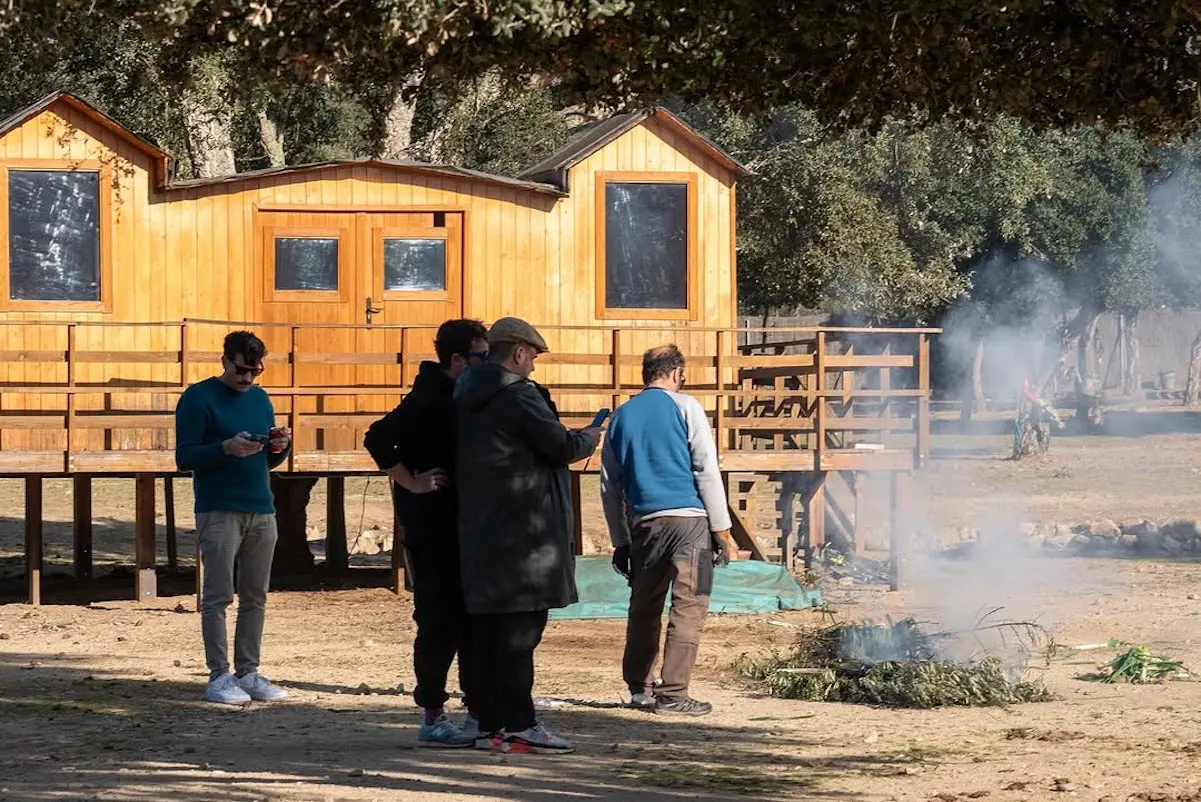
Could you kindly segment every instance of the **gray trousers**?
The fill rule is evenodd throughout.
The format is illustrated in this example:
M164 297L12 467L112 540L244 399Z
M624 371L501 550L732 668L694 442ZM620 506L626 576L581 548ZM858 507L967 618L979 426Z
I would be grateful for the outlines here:
M234 642L235 673L240 677L258 670L267 594L277 535L275 514L216 511L196 515L197 538L204 569L202 596L201 625L207 666L212 680L229 672L227 645L226 608L231 604L235 590L238 596L238 610ZM235 562L237 567L235 588Z

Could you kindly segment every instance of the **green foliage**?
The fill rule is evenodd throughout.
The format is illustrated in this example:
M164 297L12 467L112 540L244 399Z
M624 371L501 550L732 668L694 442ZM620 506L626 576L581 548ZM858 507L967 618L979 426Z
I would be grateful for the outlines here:
M388 86L422 68L440 84L473 79L496 67L511 79L543 74L556 76L575 102L649 102L675 95L691 102L709 98L742 112L760 112L802 102L826 122L875 129L894 117L993 119L1008 114L1046 127L1101 123L1113 127L1130 120L1141 133L1167 135L1195 129L1199 22L1196 4L1179 0L1134 3L1115 0L1057 3L1040 0L885 1L866 8L839 0L733 0L721 4L654 0L499 0L450 4L425 0L290 0L273 4L246 0L12 0L0 5L0 35L21 24L36 25L43 41L66 42L99 19L135 19L152 35L189 56L219 50L234 52L246 80L341 76L350 66Z
M1025 702L1049 701L1055 698L1041 682L1014 679L998 659L988 658L971 665L935 659L934 643L909 619L882 627L869 624L841 625L803 633L789 655L774 654L756 659L744 655L734 665L741 675L752 684L782 698L926 709L947 706L1002 706Z

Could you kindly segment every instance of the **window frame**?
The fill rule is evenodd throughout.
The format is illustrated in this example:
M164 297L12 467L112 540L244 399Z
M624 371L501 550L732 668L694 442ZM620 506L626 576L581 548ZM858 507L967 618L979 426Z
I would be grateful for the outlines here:
M353 258L352 250L353 233L347 226L312 226L262 225L260 238L262 258L264 290L264 301L270 303L290 302L295 303L345 303L349 297ZM334 290L276 290L276 240L282 238L332 239L337 241L337 278L338 288Z
M378 268L373 270L372 283L372 298L388 301L449 301L452 297L452 272L458 269L450 242L450 232L448 228L407 226L403 227L387 226L374 226L372 230L372 242L374 263ZM438 239L444 241L444 288L440 290L385 290L386 265L384 260L386 239Z
M595 310L597 319L697 321L699 316L700 280L698 265L698 208L697 173L688 172L603 171L595 173L595 234L594 238L595 292ZM609 307L606 302L607 259L606 246L607 203L606 191L608 183L669 184L686 184L686 266L687 300L686 307L682 309Z
M113 305L112 274L113 236L112 226L113 216L113 172L110 164L96 160L4 159L0 161L0 311L74 311L112 313ZM98 241L99 301L21 299L11 298L9 178L10 170L37 172L92 173L98 175L97 218Z

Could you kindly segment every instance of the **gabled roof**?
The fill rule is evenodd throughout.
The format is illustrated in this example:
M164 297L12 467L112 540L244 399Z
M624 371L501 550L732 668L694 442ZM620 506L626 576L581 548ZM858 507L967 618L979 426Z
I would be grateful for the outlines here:
M214 177L173 181L166 188L171 191L226 184L305 172L311 172L361 166L418 174L455 178L490 184L509 189L527 191L559 197L563 197L567 194L555 186L516 178L512 178L449 165L432 164L418 161L369 158L332 161L268 168Z
M61 103L82 114L101 127L124 140L138 150L154 159L157 167L157 179L160 187L166 180L169 155L150 141L134 133L106 114L80 98L59 89L47 95L33 104L17 111L0 121L0 137L46 110L56 103Z
M574 166L647 119L652 118L680 134L708 156L738 176L748 175L750 171L722 149L672 113L661 107L656 107L641 111L619 114L604 120L587 125L580 129L567 144L542 161L522 172L518 177L523 180L552 184L568 192L568 172Z

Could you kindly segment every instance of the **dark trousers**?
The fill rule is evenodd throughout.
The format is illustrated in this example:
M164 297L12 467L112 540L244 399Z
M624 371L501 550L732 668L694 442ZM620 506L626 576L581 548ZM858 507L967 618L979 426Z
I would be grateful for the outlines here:
M475 695L481 732L491 733L503 730L509 733L516 733L534 726L536 719L533 697L534 673L534 652L541 640L548 620L548 610L528 612L478 615L472 617L478 674L478 684Z
M713 547L707 518L663 517L643 522L633 527L631 547L631 592L622 675L631 693L652 694L655 664L659 654L663 611L667 593L671 590L671 604L663 653L662 684L654 692L668 701L686 699L713 584Z
M418 543L407 547L412 570L414 613L417 631L413 649L414 669L417 681L413 696L417 705L429 709L441 708L449 698L446 688L449 669L457 652L459 663L459 682L463 695L463 703L471 713L476 713L476 689L475 644L463 599L457 543L452 546L443 542Z

